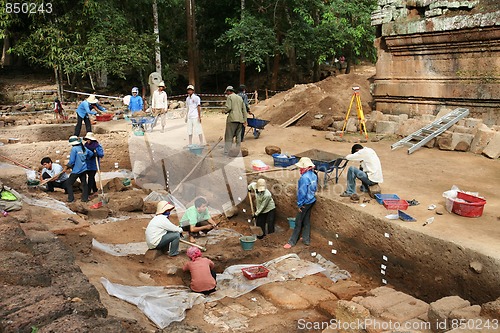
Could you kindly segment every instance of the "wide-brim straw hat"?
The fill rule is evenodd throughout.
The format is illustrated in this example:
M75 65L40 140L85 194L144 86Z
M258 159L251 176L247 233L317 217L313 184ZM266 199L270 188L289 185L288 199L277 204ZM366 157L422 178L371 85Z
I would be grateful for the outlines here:
M295 165L300 168L306 168L313 167L315 166L313 162L312 162L310 158L306 157L302 157Z
M166 201L160 201L159 203L158 201L156 212L157 215L165 212L174 208L176 207L170 203Z
M92 132L87 132L84 138L84 139L88 140L97 141L97 140Z
M158 85L158 87L165 87L165 85L164 81L161 81Z
M70 146L74 146L79 144L81 143L80 139L76 136L71 136L69 139L69 144Z
M235 92L234 88L232 87L234 86L227 86L225 92L230 91Z
M87 98L87 102L91 104L97 104L98 102L98 100L95 95L91 95Z

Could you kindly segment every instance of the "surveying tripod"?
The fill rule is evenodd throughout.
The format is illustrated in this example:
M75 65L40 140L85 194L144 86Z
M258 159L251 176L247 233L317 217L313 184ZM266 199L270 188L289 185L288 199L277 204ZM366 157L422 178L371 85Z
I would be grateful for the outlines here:
M368 136L366 128L366 124L364 114L362 109L362 105L360 97L360 90L359 86L354 86L353 88L352 86L353 93L347 113L345 119L340 137L342 137L346 128L348 121L350 113L354 100L356 100L357 115L358 117L360 129L360 133L363 134L363 131L367 140Z

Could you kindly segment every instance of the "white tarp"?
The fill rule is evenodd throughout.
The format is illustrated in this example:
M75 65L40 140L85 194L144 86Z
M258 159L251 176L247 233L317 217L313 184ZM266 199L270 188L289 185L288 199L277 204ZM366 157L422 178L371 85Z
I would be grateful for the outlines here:
M279 281L292 280L325 271L320 265L300 259L296 254L289 254L261 264L270 270L268 277L254 280L248 280L242 274L241 269L252 265L234 265L229 267L221 274L217 274L217 291L206 298L201 294L190 292L187 287L171 286L166 287L154 286L142 286L138 287L115 284L102 277L101 282L109 294L138 306L141 311L160 328L164 328L174 321L182 321L185 317L185 311L202 302L212 302L227 297L236 298L264 284Z
M145 254L148 249L146 242L142 242L122 244L111 244L101 243L94 239L92 239L92 247L99 250L114 256L140 255Z
M77 214L68 208L64 202L48 197L41 199L34 198L23 195L22 196L22 200L28 204L31 205L47 208L49 208L53 210L57 210L68 214Z

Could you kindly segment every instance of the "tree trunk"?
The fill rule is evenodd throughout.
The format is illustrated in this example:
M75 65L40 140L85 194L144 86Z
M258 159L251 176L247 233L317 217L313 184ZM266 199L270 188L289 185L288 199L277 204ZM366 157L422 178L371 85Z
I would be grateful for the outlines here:
M156 38L155 55L155 64L156 72L158 72L161 76L161 68L162 70L161 62L161 58L159 32L158 15L157 0L153 0L153 8L152 6L153 11L153 15L154 33Z
M277 90L278 77L279 73L280 61L280 53L277 51L276 50L274 57L273 65L273 69L271 85L271 89L273 90Z
M196 36L195 4L195 0L186 0L187 35L188 49L188 77L189 83L195 86L195 89L199 85L198 58L198 52Z
M108 79L107 70L105 69L103 69L95 73L96 75L96 86L99 88L106 88Z
M320 79L320 68L319 63L316 58L314 61L313 70L313 77L312 81L315 82L319 81Z
M289 60L290 70L291 79L293 84L298 83L298 73L297 69L296 58L295 47L291 46L288 53Z
M54 72L57 88L57 94L58 98L62 103L63 101L63 85L60 67L55 65L54 68Z
M1 61L1 67L7 66L11 65L12 59L11 55L7 52L9 50L10 46L10 40L9 33L7 29L5 29L4 34L3 47Z
M240 74L239 79L240 85L245 84L245 74L246 68L245 59L245 55L242 51L240 54ZM244 17L245 5L245 0L241 0L240 2L241 6L241 19L242 21Z

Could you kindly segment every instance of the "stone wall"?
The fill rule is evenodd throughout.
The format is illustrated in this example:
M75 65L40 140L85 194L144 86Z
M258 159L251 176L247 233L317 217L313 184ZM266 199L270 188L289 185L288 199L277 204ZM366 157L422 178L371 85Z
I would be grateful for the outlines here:
M455 1L406 0L378 0L378 8L372 15L372 25L377 27L377 38L375 42L378 52L377 70L373 90L373 94L376 110L391 114L399 114L404 113L409 115L436 114L443 108L465 107L470 109L472 117L479 118L488 126L500 124L500 44L500 5L494 0Z

